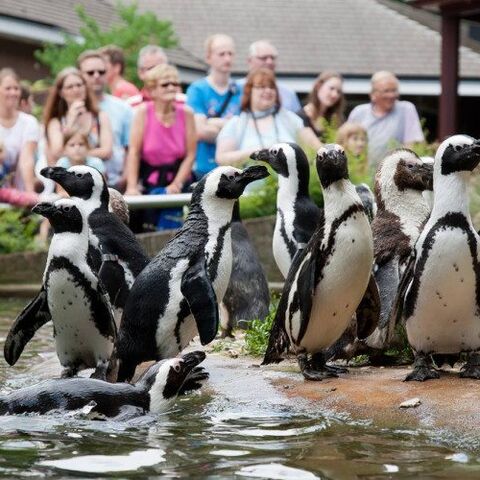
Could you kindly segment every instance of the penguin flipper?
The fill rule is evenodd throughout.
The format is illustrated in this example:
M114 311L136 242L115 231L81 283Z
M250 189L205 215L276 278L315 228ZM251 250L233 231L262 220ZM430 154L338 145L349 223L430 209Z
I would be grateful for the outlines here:
M48 307L46 290L42 287L39 293L21 312L10 329L4 347L4 357L8 364L12 366L16 363L26 345L34 335L36 331L51 319L51 315Z
M124 270L118 261L118 259L116 260L103 259L98 275L99 279L103 285L109 296L112 306L123 308L125 304L129 291L126 283Z
M210 343L215 337L217 333L219 324L219 313L216 295L206 270L206 265L205 258L202 256L184 272L181 283L181 291L185 298L189 306L196 323L202 346Z
M416 261L416 254L415 250L413 250L400 281L397 294L395 300L392 310L391 314L394 320L394 325L396 325L402 321L403 313L406 297L407 291L413 281L414 269Z
M356 310L357 328L357 337L362 340L366 338L373 333L378 324L381 306L380 303L380 297L376 281L372 273L370 277L369 283L362 299Z

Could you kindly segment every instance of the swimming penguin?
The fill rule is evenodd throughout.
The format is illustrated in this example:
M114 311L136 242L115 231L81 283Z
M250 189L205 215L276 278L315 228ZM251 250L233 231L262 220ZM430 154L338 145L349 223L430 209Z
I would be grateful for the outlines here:
M254 152L250 158L268 163L278 175L277 210L276 220L273 238L273 252L276 263L282 275L286 278L292 262L298 250L304 248L322 219L323 211L309 198L309 162L304 152L296 143L278 143L271 147Z
M131 379L138 363L148 360L158 360L177 355L198 333L202 344L207 344L215 338L219 324L218 304L223 298L229 282L232 265L231 234L230 228L234 204L249 183L268 176L268 170L261 165L240 170L232 167L218 167L199 181L193 190L189 214L183 226L164 248L137 277L126 303L120 327L116 351L119 362L118 382Z
M418 237L430 214L431 208L424 196L424 191L433 190L433 164L424 162L411 150L401 148L390 152L380 164L375 177L375 194L377 199L378 209L372 224L375 263L374 272L381 299L381 311L378 325L373 334L364 341L368 346L380 350L388 347L394 333L395 319L391 314L401 278Z
M302 373L307 380L320 380L329 376L337 376L335 372L327 369L322 351L336 342L351 323L352 317L356 313L358 338L365 338L374 331L379 311L379 298L371 272L373 260L373 242L371 228L362 203L348 176L347 158L342 147L338 145L326 145L317 151L316 165L324 197L324 220L319 226L305 249L296 256L287 277L270 336L267 350L263 364L281 361L281 355L291 346L295 352Z
M90 404L94 405L93 411L108 417L113 417L119 415L126 408L136 407L141 413L163 413L171 408L178 395L188 390L198 389L208 377L208 373L198 366L204 360L205 356L204 352L197 351L186 354L179 358L167 359L152 365L134 385L126 383L110 383L96 379L76 377L77 378L47 380L31 387L22 388L7 395L0 396L0 415L34 413L44 414L53 411L68 411L80 409Z
M116 334L116 327L111 306L96 273L87 262L88 250L88 229L87 220L75 199L61 199L54 203L41 203L34 206L33 211L49 219L54 232L49 249L42 288L37 296L20 314L10 329L4 348L5 359L11 365L15 364L27 343L38 329L49 320L53 321L56 350L60 362L63 367L62 377L74 376L78 370L85 368L96 368L93 377L104 379L112 352Z
M228 287L222 302L223 306L220 311L220 323L222 327L222 336L232 336L233 327L240 326L246 327L246 322L256 319L263 320L269 312L270 297L268 284L256 250L251 242L247 231L241 220L238 200L234 206L231 226L232 256L232 270Z
M99 278L106 288L116 312L115 316L118 325L130 289L135 279L148 263L149 259L146 253L133 233L118 216L108 210L109 202L109 191L105 180L98 170L84 165L71 167L67 169L60 167L48 167L41 170L42 175L55 181L73 198L78 198L85 214L88 218L88 223L91 230L90 241L91 245L90 252L94 260L93 265L99 270Z
M465 135L455 135L442 142L436 153L434 165L434 204L430 217L418 239L401 282L395 307L397 318L404 317L408 340L415 353L414 369L404 380L423 381L439 377L439 373L433 368L430 354L452 355L467 351L468 359L461 372L460 376L480 379L480 279L479 250L480 238L473 226L470 218L467 185L471 172L480 163L480 141Z

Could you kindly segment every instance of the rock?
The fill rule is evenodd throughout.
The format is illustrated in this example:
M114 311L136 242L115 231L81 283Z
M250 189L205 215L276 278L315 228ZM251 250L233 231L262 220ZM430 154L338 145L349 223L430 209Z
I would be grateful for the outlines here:
M411 399L410 399L403 402L398 406L401 408L414 408L418 407L422 403L420 399L416 397Z

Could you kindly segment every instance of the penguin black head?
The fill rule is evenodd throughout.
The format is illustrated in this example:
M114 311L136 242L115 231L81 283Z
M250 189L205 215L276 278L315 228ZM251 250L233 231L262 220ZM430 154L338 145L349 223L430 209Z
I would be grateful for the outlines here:
M296 143L278 143L269 148L258 150L251 154L250 158L257 161L262 161L267 163L273 168L275 172L284 177L288 178L296 170L298 176L307 175L307 181L308 183L309 167L308 160L303 150Z
M55 233L71 232L72 233L82 233L83 223L82 215L74 200L65 198L58 200L54 203L43 202L36 205L32 208L32 211L43 216L49 220Z
M190 389L197 388L200 386L193 377L194 369L198 371L197 367L206 357L205 353L201 351L195 351L183 355L180 357L170 359L159 362L150 367L139 382L145 385L150 395L150 411L155 412L161 412L166 410L169 404L173 403L180 390L184 385L189 376L192 381L189 385ZM199 384L209 376L204 371L198 378Z
M233 167L222 166L214 169L203 179L195 189L194 192L198 189L203 190L203 195L211 196L224 199L229 199L234 200L239 198L248 184L256 180L264 178L269 175L267 168L263 166L253 166L245 168L243 171Z
M326 144L317 151L316 164L318 174L322 188L327 188L333 183L342 179L348 179L348 165L346 156L343 148L337 144Z
M435 155L435 172L439 171L441 175L447 175L458 172L470 172L480 163L480 140L476 140L468 135L455 135L448 138L441 143Z
M55 181L71 196L80 198L84 200L89 200L97 197L103 206L108 206L109 196L108 188L105 180L102 174L95 168L84 165L77 165L66 169L62 167L47 167L41 170L42 175Z

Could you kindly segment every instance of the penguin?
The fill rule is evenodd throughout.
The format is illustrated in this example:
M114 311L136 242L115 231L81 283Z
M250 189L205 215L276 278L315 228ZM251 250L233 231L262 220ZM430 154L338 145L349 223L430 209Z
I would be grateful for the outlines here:
M51 379L30 387L22 388L9 394L0 396L0 415L7 415L32 413L45 414L51 411L63 412L81 409L90 404L95 405L92 411L110 417L118 416L124 409L134 407L142 414L150 412L156 414L168 411L173 405L178 395L201 387L202 383L208 378L208 373L198 366L205 359L205 352L195 351L178 358L167 359L152 365L134 385L126 383L109 383L102 380L80 377L64 379Z
M387 349L394 334L395 320L391 314L401 278L415 244L431 212L431 208L424 194L425 191L431 191L433 187L433 163L422 161L412 150L400 148L388 154L378 167L375 178L375 193L378 209L372 224L374 243L374 273L381 300L381 311L378 325L373 334L365 340L366 345L377 350Z
M276 220L273 238L273 252L276 263L284 278L286 278L293 259L299 249L304 249L323 217L323 212L310 198L308 189L309 185L309 162L303 150L296 143L278 143L269 148L256 151L250 157L251 159L268 163L278 175L277 209Z
M441 143L435 155L433 188L434 196L433 208L429 218L417 241L401 281L394 311L397 319L402 318L405 322L407 337L415 355L413 370L404 380L423 381L440 377L439 373L433 368L431 354L454 355L465 351L469 356L459 376L480 379L480 279L479 248L480 238L472 224L469 209L467 184L472 171L480 162L480 142L466 135L454 135Z
M39 203L32 210L49 219L54 232L49 249L42 287L38 295L20 314L9 331L4 348L5 359L11 365L15 364L27 343L38 329L49 320L53 322L56 351L60 362L63 367L62 377L73 377L79 370L85 368L96 368L91 377L104 379L106 374L117 333L111 305L96 272L92 270L87 261L88 251L88 229L87 220L75 199L61 199L54 203Z
M108 189L109 195L109 199L108 210L113 213L128 227L130 219L130 215L128 206L122 194L117 190L113 188L109 187Z
M176 355L185 348L198 332L202 345L208 344L215 338L219 322L218 303L222 300L228 286L232 265L231 230L232 211L234 204L249 183L269 176L265 166L253 166L242 170L225 166L216 168L198 182L193 190L189 213L184 225L138 276L131 290L124 309L116 349L119 366L118 381L131 380L138 363L148 360L158 360Z
M361 184L354 186L361 200L370 223L372 223L375 216L377 212L377 204L373 193L369 186L365 183L361 183Z
M237 326L246 326L246 322L256 319L263 319L269 314L270 294L267 280L256 250L251 242L247 231L241 220L239 202L237 201L234 206L231 226L232 258L232 271L227 290L224 297L220 311L220 320L223 337L232 336L232 329Z
M335 144L329 144L317 150L316 165L324 197L324 218L305 248L295 257L287 277L271 331L263 365L281 361L281 355L291 346L295 352L302 374L307 380L320 380L338 374L326 367L322 351L335 343L351 323L352 317L356 312L358 338L365 338L372 333L378 319L379 309L378 293L371 273L373 260L373 241L371 228L362 203L348 176L347 158L342 147Z
M109 211L109 191L105 180L101 173L92 167L82 165L71 167L67 169L60 167L48 167L41 170L42 175L57 182L73 198L79 199L81 207L88 218L88 223L91 231L90 240L91 246L90 250L94 268L98 270L100 279L109 294L111 302L115 309L115 317L118 325L127 297L135 279L148 263L149 259L145 251L133 233L116 214Z

